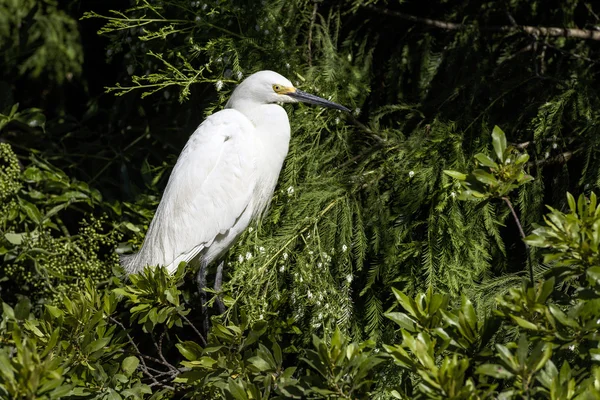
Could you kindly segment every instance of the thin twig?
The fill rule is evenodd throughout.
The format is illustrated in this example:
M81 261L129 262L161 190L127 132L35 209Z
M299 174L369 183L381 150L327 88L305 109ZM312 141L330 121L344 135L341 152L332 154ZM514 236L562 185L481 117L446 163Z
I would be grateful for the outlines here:
M502 63L509 61L522 54L526 53L530 51L534 48L534 45L531 43L527 45L509 56L502 60Z
M564 152L553 157L541 160L532 161L527 163L527 167L535 167L544 165L557 163L559 164L563 164L569 161L574 155L583 149L576 149L576 150Z
M203 346L206 347L207 345L207 343L204 337L201 333L189 319L185 315L181 314L180 313L181 318L185 320L196 333L199 337L201 341Z
M528 244L524 240L526 236L523 229L519 219L515 211L509 198L507 197L501 197L505 202L509 208L517 225L525 247L528 259L529 269L530 280L533 286L534 280L533 268L531 260L530 251Z
M174 391L174 390L175 389L168 385L164 385L166 384L163 382L167 381L172 380L177 377L178 373L178 372L173 371L167 373L168 375L162 378L160 382L156 382L149 385L151 387L157 385L159 385L163 387L167 387Z
M586 9L587 8L591 15L593 15L597 21L600 21L600 17L595 13L589 4L585 4Z
M187 371L190 368L178 368L176 373L172 370L166 371L162 371L158 369L151 367L146 364L147 370L155 373L154 377L158 379L164 376L176 376L180 373ZM122 349L119 351L123 353L133 354L147 360L151 361L160 365L165 365L163 361L157 358L150 356L142 354L136 353Z
M118 325L125 333L127 337L129 342L134 348L136 352L140 357L140 361L142 365L142 372L146 375L153 381L153 385L160 385L171 390L174 390L174 388L170 386L162 384L163 383L158 382L154 375L150 373L146 364L144 360L144 357L136 344L125 327L122 323L111 316L109 316L109 320L114 323Z
M500 32L512 32L521 31L532 35L558 37L566 37L590 40L600 41L600 31L593 30L574 28L545 27L522 25L514 25L510 26L482 26L478 28L483 31ZM397 11L389 10L369 5L363 7L369 10L382 14L396 17L413 22L422 23L437 28L449 30L462 30L475 26L473 25L456 23L415 16Z
M598 61L578 54L569 52L550 44L546 42L543 43L544 48L549 48L564 55L583 60L584 61L592 63L597 63Z
M547 143L553 143L551 144L562 142L566 144L572 144L577 138L570 136L561 136L560 138L556 137L542 138L534 140L531 140L519 143L511 143L509 144L519 150L525 149L534 144L542 142Z
M139 355L142 357L150 361L152 361L158 364L163 365L167 367L168 367L168 364L166 364L161 360L155 357L150 356L146 355Z
M162 361L163 365L167 366L170 370L174 371L178 371L176 367L175 367L166 360L163 354L162 349L162 340L166 332L164 329L159 339L159 343L157 343L153 334L151 335L152 339L152 341L158 353L159 357Z

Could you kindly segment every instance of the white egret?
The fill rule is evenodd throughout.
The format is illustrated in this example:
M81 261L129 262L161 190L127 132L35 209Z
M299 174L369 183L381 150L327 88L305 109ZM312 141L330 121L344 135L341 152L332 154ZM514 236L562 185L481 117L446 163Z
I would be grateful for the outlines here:
M348 111L346 107L296 89L288 79L273 71L260 71L248 77L234 91L224 109L206 118L188 140L174 167L160 203L151 223L140 251L134 254L122 256L122 265L128 273L140 272L145 266L164 265L172 274L181 262L200 262L199 285L205 287L206 266L220 257L246 228L252 220L261 216L269 205L282 165L287 154L290 138L290 125L286 111L278 103L290 103L303 102ZM222 263L217 270L217 283L221 280Z

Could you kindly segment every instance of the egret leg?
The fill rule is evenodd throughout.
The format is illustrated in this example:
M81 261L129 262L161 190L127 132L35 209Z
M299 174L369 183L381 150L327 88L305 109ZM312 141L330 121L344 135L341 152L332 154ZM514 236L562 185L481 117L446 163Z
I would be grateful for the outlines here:
M214 291L218 293L221 289L222 286L223 272L224 263L225 262L221 261L218 266L216 272L214 287ZM225 307L220 297L216 297L216 303L219 313L222 314L225 312Z
M197 284L199 292L202 307L203 323L203 332L206 338L208 334L209 326L209 320L207 304L207 294L205 290L207 283L207 266L206 262L202 261L197 276Z

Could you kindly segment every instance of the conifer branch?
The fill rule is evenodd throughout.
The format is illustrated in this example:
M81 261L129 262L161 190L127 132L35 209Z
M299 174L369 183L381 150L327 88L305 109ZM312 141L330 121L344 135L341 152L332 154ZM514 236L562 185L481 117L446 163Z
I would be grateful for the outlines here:
M531 35L538 36L561 37L574 38L588 40L600 41L600 31L576 28L544 27L521 25L514 25L508 26L482 26L478 28L483 31L494 32L514 32L521 31ZM421 17L397 11L390 10L370 5L363 7L369 10L385 15L396 17L409 21L424 24L436 28L448 30L463 30L475 26L471 24L464 24L444 21Z
M386 143L386 140L372 130L367 126L359 121L352 114L345 114L348 116L349 120L352 124L356 126L366 133L367 133L373 137L378 143L378 144L382 145Z
M318 2L314 1L312 14L310 24L307 44L308 66L312 68L312 39L314 26L316 19L318 7Z

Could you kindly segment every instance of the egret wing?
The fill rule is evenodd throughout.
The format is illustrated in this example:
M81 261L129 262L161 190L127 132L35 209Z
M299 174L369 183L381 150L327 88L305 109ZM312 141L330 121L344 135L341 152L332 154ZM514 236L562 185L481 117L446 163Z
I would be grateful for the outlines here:
M139 266L161 264L176 268L173 261L190 261L204 248L209 246L217 235L226 233L234 224L250 204L257 181L256 166L256 144L252 142L254 127L247 117L235 110L225 109L209 117L201 124L190 138L182 152L172 172L160 204L149 229L141 252Z

